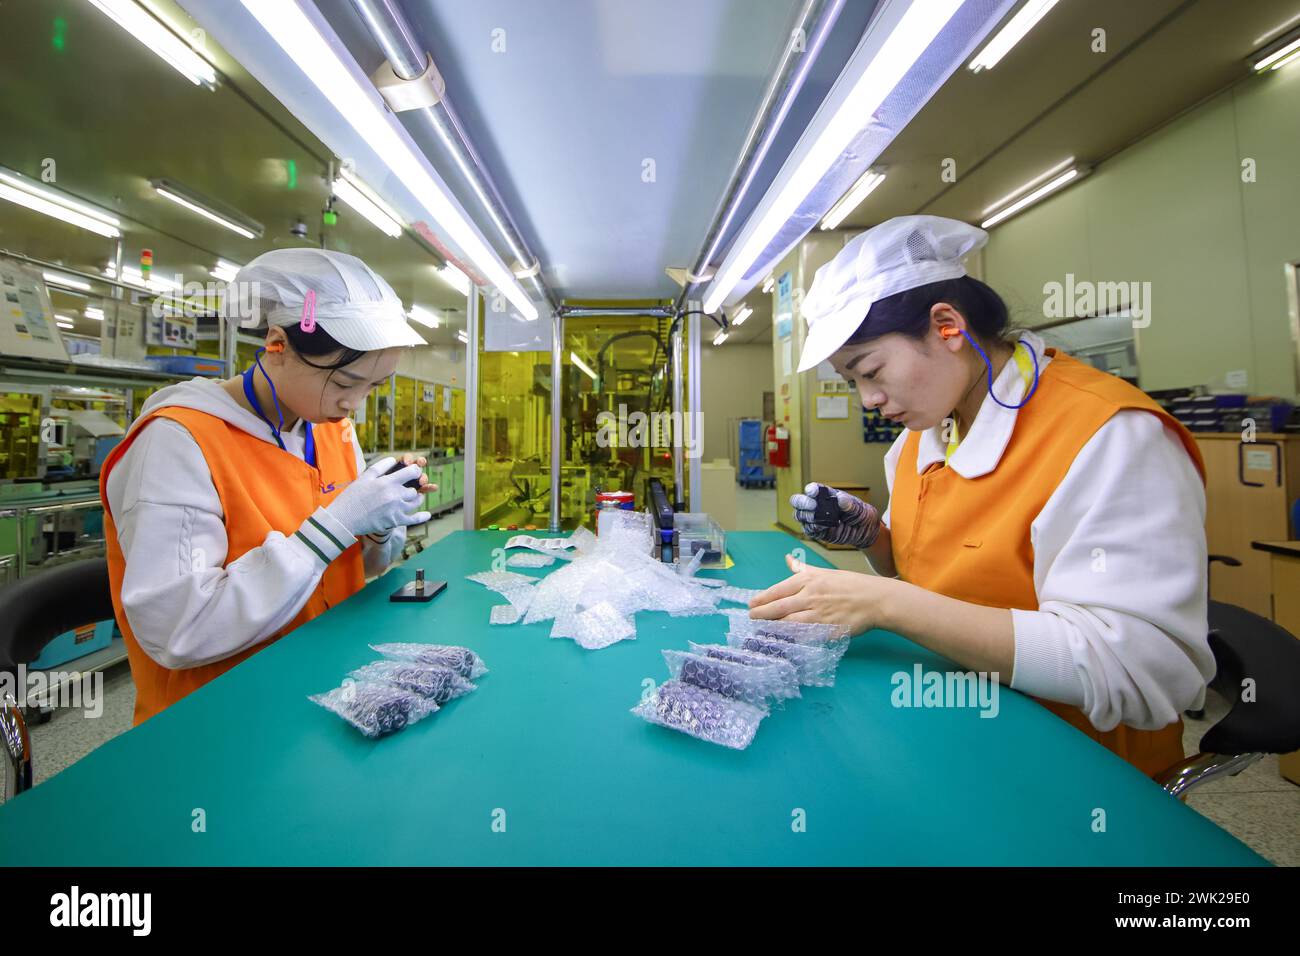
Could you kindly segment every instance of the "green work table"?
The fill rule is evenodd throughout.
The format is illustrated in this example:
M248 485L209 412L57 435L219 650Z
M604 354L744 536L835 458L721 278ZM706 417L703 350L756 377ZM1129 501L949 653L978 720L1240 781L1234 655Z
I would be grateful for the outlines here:
M202 689L0 808L0 865L582 865L1259 865L1263 858L1029 699L1002 687L998 717L982 719L975 708L894 708L891 676L920 662L928 670L950 669L946 661L893 634L877 631L855 638L831 688L810 688L765 719L749 749L735 752L648 723L630 713L646 683L668 677L660 649L725 640L725 616L674 618L660 612L637 615L638 637L595 652L549 636L551 623L490 627L487 616L500 597L463 577L486 569L507 533L456 532ZM462 644L480 653L490 669L475 692L392 737L370 741L306 696L338 685L348 671L378 658L366 645L388 639ZM765 587L786 575L783 555L798 541L773 531L729 535L735 568L716 574L741 587ZM430 604L393 604L387 596L418 567L450 587ZM207 829L195 833L198 809Z

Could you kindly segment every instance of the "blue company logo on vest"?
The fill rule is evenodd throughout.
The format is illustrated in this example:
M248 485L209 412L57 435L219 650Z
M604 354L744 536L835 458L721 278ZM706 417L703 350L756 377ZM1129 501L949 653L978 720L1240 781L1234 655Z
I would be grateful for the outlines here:
M911 673L904 671L895 672L891 677L892 686L891 703L895 708L976 708L980 710L979 718L993 718L999 714L999 674L995 672L924 671L921 663L916 663Z
M320 487L321 494L327 494L333 492L337 484L332 482L327 484L322 484Z
M151 931L151 893L81 893L78 886L73 885L69 893L56 893L51 898L50 924L54 927L130 927L134 936L148 936Z

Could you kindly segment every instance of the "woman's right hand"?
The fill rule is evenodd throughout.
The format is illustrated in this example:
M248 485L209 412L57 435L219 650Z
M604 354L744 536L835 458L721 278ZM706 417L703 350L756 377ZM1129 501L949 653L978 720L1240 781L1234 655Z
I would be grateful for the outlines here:
M375 462L353 481L327 506L326 510L355 536L385 532L394 527L416 525L426 522L432 517L428 511L410 511L422 501L421 492L404 486L405 482L419 477L423 470L418 464L411 464L390 475L384 473L396 463L395 457L389 456Z
M870 547L876 539L881 528L879 512L874 507L850 494L818 483L810 483L803 494L792 495L790 501L795 516L810 539L830 544L846 545L862 549ZM838 518L834 521L818 521L816 514L819 493L833 496L838 506Z

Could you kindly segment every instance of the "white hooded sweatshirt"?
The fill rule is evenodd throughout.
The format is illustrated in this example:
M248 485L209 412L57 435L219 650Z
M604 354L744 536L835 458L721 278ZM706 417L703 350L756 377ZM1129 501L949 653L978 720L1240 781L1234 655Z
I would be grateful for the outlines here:
M290 622L316 588L326 567L311 546L294 534L269 533L264 543L225 565L228 545L221 503L200 447L183 425L168 419L156 419L140 434L111 471L105 488L125 564L121 604L134 634L144 651L159 664L170 669L191 668L230 657L263 641ZM213 379L197 378L158 390L142 407L142 416L167 405L191 408L213 415L272 445L275 441L265 422L242 407ZM310 516L337 539L337 544L306 521L299 530L331 562L358 540L322 506ZM363 559L367 577L382 573L403 550L407 530L400 526L383 535L363 537ZM302 420L281 435L286 451L302 460L306 441ZM358 475L366 468L359 443L354 442Z

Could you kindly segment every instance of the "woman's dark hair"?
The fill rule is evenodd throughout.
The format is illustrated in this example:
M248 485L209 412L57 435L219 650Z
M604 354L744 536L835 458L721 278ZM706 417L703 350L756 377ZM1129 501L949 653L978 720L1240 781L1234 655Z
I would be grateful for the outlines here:
M318 324L311 333L303 330L299 322L281 327L285 333L292 348L304 363L314 368L333 371L353 363L366 354L365 351L343 347ZM331 354L342 350L341 354L331 362L321 363L311 361L312 358Z
M873 303L864 320L844 345L860 345L886 334L897 333L916 339L924 337L930 329L930 312L935 303L946 302L963 315L975 337L986 342L998 341L1006 333L1008 322L1008 309L1001 297L986 284L970 276L956 278L927 284L892 295Z

